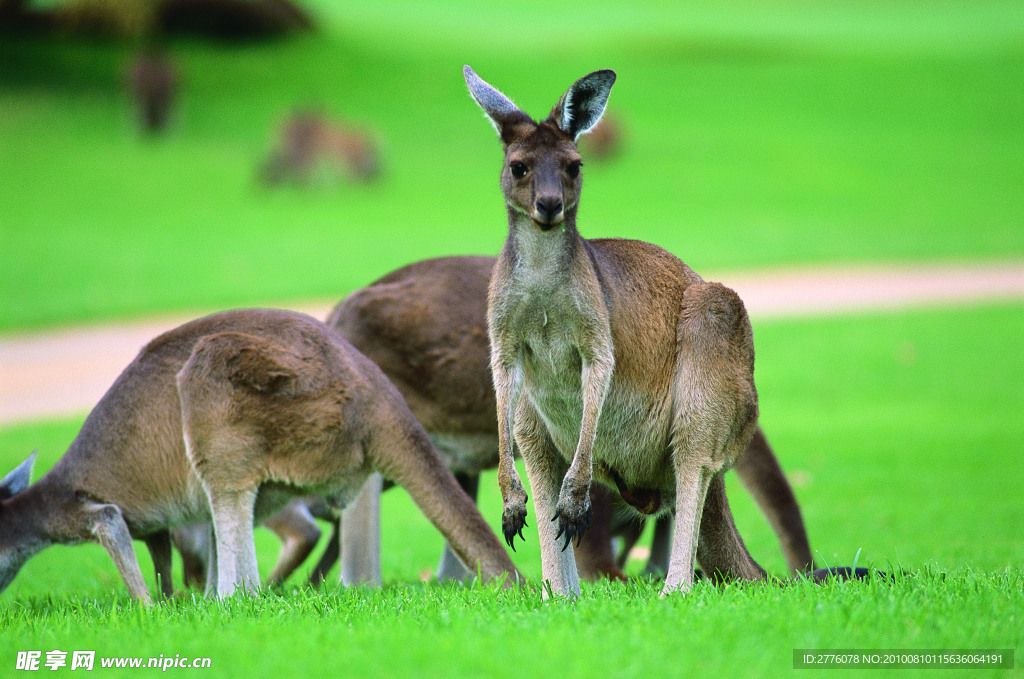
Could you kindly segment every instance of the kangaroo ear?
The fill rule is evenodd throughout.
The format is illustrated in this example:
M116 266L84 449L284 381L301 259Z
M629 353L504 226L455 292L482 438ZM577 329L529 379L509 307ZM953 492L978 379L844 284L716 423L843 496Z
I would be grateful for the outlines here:
M35 450L29 457L1 480L0 481L0 499L6 499L22 491L29 486L32 471L37 452Z
M606 108L611 88L617 76L614 71L606 69L594 72L576 81L559 101L551 112L550 120L574 140L597 125Z
M476 102L484 111L502 139L507 144L511 138L512 129L518 124L532 120L524 113L507 97L495 88L481 79L470 66L465 65L463 69L464 77L470 93Z

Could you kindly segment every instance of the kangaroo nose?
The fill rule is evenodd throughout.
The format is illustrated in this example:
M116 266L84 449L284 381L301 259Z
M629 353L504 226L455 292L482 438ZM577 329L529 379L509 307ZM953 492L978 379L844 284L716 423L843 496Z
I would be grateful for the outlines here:
M546 198L541 198L536 201L536 208L538 213L545 221L550 222L563 210L563 204L561 198L551 197Z

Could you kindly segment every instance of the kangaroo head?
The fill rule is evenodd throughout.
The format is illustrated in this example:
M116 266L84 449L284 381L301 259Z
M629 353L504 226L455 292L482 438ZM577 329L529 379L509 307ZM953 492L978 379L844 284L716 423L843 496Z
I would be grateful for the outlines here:
M471 94L496 128L504 146L505 160L501 177L502 190L509 210L529 218L544 232L561 224L567 218L574 220L582 185L580 169L582 164L576 145L577 139L596 125L605 109L615 76L612 70L596 71L575 82L557 103L546 120L538 123L525 114L505 95L481 79L469 66L464 66L464 75Z
M34 451L28 458L0 480L0 592L6 589L28 557L21 543L17 516L4 516L11 512L4 506L10 498L25 490L29 484L36 453Z
M33 467L37 452L34 451L28 458L16 467L8 474L0 480L0 501L8 499L28 487L30 480Z

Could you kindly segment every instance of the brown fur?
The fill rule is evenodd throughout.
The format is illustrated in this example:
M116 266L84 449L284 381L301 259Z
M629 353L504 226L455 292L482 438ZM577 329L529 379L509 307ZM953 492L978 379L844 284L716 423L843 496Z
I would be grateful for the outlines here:
M454 471L475 473L497 465L497 434L496 405L489 364L490 347L486 333L486 302L488 285L496 258L463 256L426 260L407 265L352 293L336 306L326 321L362 352L374 361L401 391L413 413L435 440L451 441L460 435L475 435L492 442L479 448L479 454L469 461L439 445L444 460ZM800 510L793 493L763 434L759 431L734 467L777 532L790 568L801 573L811 565L811 555ZM607 541L609 529L618 534L644 524L614 518L608 492L596 485L590 498L594 515L590 529L576 555L581 576L590 578L605 573L622 573ZM614 522L614 529L602 524L602 517ZM668 561L652 566L663 573Z
M303 315L277 311L249 310L222 313L194 321L162 335L145 347L95 407L66 454L39 482L3 501L0 513L0 587L5 586L28 557L49 545L98 540L108 550L134 597L149 600L130 540L154 536L152 546L162 551L167 528L209 518L212 502L216 524L218 497L251 495L248 523L277 511L293 495L317 492L341 504L357 491L368 474L377 469L403 486L466 562L479 563L484 576L519 576L492 532L441 461L395 388L374 364L322 324ZM222 578L226 554L217 554Z

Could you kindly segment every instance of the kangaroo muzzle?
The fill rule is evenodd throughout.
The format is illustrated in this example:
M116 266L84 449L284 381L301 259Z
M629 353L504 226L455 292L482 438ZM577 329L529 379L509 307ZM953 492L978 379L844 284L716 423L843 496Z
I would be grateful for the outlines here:
M546 231L562 223L564 217L563 202L560 197L545 197L536 199L532 216L531 217L542 231Z

